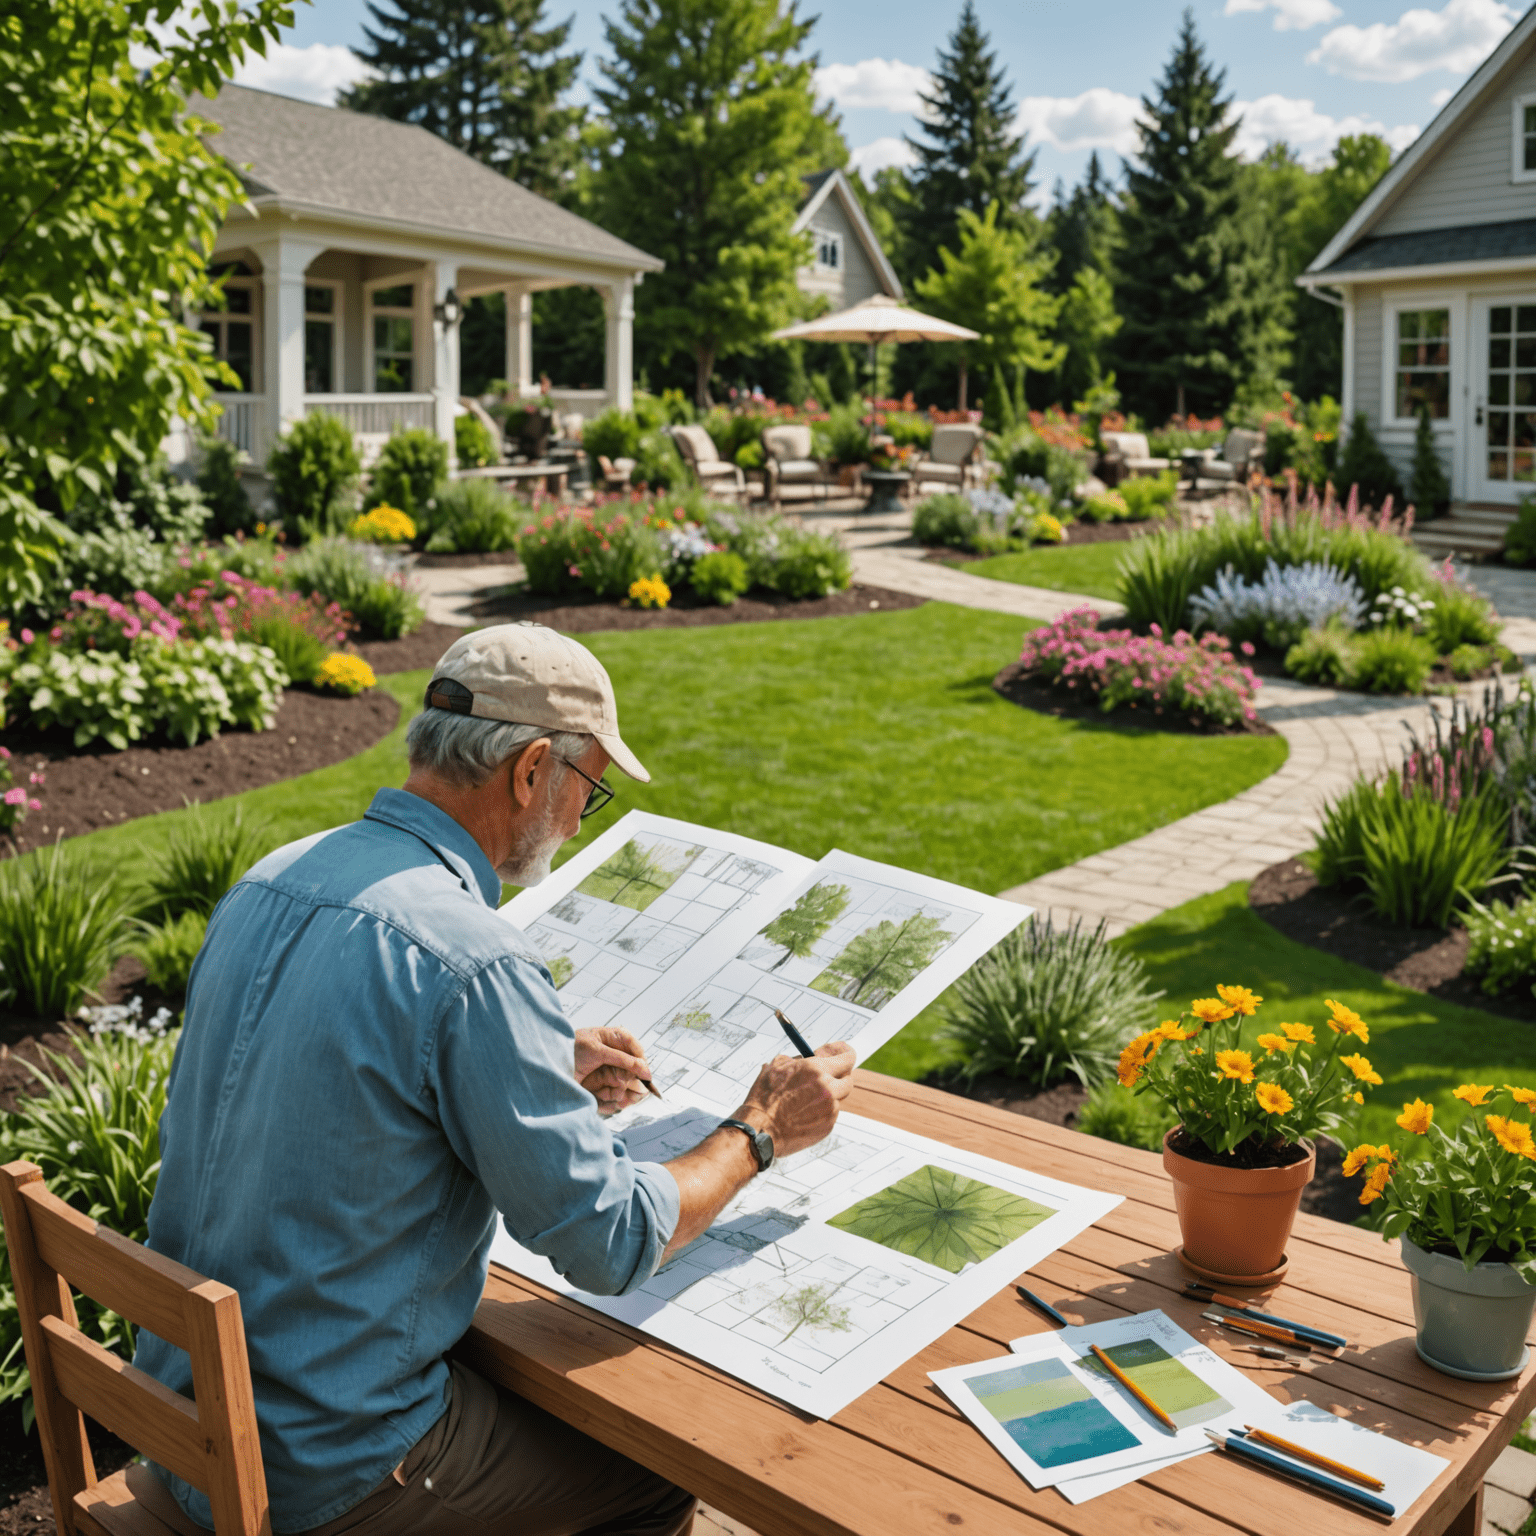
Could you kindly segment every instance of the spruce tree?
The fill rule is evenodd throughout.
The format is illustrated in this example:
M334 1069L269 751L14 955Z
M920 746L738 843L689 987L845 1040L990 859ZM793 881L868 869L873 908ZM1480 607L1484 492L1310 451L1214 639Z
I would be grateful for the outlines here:
M1057 259L1046 284L1054 294L1067 294L1084 267L1107 273L1118 224L1114 194L1095 149L1092 153L1082 181L1068 193L1058 180L1042 243L1056 251Z
M340 95L341 106L420 125L463 151L542 195L559 196L568 186L578 157L583 108L561 105L581 63L580 53L562 54L572 22L544 26L544 0L369 0L368 11L375 25L363 27L369 45L356 52L377 74Z
M1128 195L1120 216L1121 238L1116 299L1124 324L1118 339L1119 381L1129 407L1159 423L1176 409L1214 415L1227 408L1238 382L1277 366L1278 338L1273 314L1274 262L1232 145L1240 122L1229 118L1230 98L1221 98L1224 75L1208 64L1189 9L1155 99L1143 98L1138 161L1127 166Z
M954 242L961 208L983 217L989 204L998 203L1000 228L1033 230L1034 217L1024 203L1033 185L1034 152L1023 153L1024 139L1010 132L1015 109L1005 73L978 22L972 0L966 0L946 52L940 51L932 93L922 95L925 140L907 138L917 160L908 174L912 200L904 212L904 258L913 281L939 266L939 249Z

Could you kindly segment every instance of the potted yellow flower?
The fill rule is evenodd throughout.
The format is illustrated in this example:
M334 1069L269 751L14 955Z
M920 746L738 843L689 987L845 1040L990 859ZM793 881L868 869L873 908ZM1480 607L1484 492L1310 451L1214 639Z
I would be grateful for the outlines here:
M1244 1043L1244 1024L1255 1016L1264 999L1245 987L1222 985L1214 998L1197 999L1186 1014L1132 1040L1120 1055L1120 1083L1162 1099L1180 1120L1164 1139L1163 1164L1172 1179L1183 1241L1181 1262L1201 1277L1226 1285L1269 1285L1284 1272L1286 1247L1303 1190L1312 1177L1316 1159L1312 1136L1341 1127L1363 1102L1363 1087L1383 1081L1365 1057L1345 1046L1369 1043L1368 1026L1351 1010L1332 1000L1322 1034L1303 1021L1278 1023Z
M1405 1106L1396 1124L1417 1139L1402 1155L1388 1145L1361 1144L1348 1155L1343 1171L1349 1176L1366 1173L1361 1205L1385 1200L1384 1239L1400 1238L1401 1257L1412 1279L1418 1355L1429 1365L1447 1374L1471 1380L1501 1380L1519 1375L1527 1362L1526 1338L1536 1303L1536 1143L1530 1122L1516 1117L1536 1103L1536 1090L1506 1085L1497 1093L1492 1085L1463 1084L1453 1094L1474 1110L1453 1135L1434 1123L1434 1107L1418 1098Z

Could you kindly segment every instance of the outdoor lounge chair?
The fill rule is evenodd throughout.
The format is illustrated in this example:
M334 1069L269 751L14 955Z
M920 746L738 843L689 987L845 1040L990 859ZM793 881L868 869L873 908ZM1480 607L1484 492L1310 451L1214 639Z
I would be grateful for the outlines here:
M782 488L787 485L809 485L816 489L820 499L826 499L832 480L826 464L813 457L812 428L804 424L787 424L765 428L762 433L767 497L772 506L779 507Z
M611 460L605 455L598 454L597 461L599 471L602 477L602 488L606 490L622 490L629 487L631 474L636 462L633 458L622 457Z
M736 465L720 458L713 440L705 428L698 425L680 425L673 429L672 435L685 461L702 488L714 495L742 496L745 492L746 482L742 470Z
M1144 475L1156 475L1168 470L1172 461L1168 458L1151 456L1147 435L1143 433L1106 431L1101 434L1105 449L1099 471L1100 478L1110 485L1117 484L1121 479Z
M1246 484L1251 474L1263 468L1265 436L1262 431L1236 428L1229 431L1220 450L1205 450L1203 458L1197 462L1190 460L1193 466L1192 488L1197 488L1201 479L1219 481L1228 484Z
M997 468L984 459L984 435L981 427L971 423L935 426L927 457L916 463L912 470L912 484L914 488L923 482L938 482L960 488L970 485L985 485Z

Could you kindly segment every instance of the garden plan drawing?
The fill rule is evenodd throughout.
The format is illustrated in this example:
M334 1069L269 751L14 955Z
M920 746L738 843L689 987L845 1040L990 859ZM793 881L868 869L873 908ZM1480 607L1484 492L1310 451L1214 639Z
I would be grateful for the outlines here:
M789 1048L772 1010L782 1009L813 1047L841 1038L864 1059L1027 916L1029 909L835 850L818 862L754 840L640 812L632 812L537 886L523 891L501 910L505 918L523 928L545 959L568 1017L576 1028L621 1023L641 1040L661 1092L683 1089L726 1114L739 1103L763 1062Z
M824 1142L785 1159L751 1182L707 1230L627 1297L597 1297L576 1290L499 1227L490 1259L676 1346L808 1412L828 1418L955 1324L1015 1276L1119 1204L1120 1197L1071 1186L845 1112ZM664 1162L685 1153L716 1128L721 1111L696 1099L684 1104L645 1102L609 1121L637 1161Z

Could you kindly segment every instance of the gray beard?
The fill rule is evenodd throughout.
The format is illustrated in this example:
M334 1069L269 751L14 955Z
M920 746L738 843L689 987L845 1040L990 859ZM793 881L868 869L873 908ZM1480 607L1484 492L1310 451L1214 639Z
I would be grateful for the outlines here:
M552 860L566 839L553 829L554 811L552 806L546 805L537 825L532 831L526 844L515 851L496 871L504 882L526 888L540 884L551 872Z

